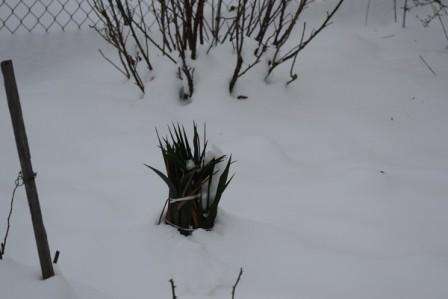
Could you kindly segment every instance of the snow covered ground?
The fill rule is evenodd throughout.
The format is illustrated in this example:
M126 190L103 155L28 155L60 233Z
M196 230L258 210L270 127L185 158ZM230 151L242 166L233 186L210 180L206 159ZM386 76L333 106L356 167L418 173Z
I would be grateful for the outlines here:
M157 60L159 66L144 98L140 98L134 86L124 81L95 51L104 44L91 32L62 33L7 36L0 36L0 59L14 60L47 231L52 251L61 250L57 277L41 283L28 207L23 190L19 192L14 209L12 228L5 260L0 262L0 298L71 298L170 298L169 278L176 280L178 298L228 298L240 267L245 268L236 298L384 299L389 298L448 298L448 216L448 49L439 27L423 28L410 16L408 29L392 23L391 1L373 1L368 27L364 26L364 1L346 1L336 20L301 56L298 63L299 78L293 87L283 88L286 77L276 76L268 86L255 73L241 80L237 91L250 97L246 100L235 100L227 95L226 84L234 62L216 56L204 57L199 65L197 92L191 105L180 105L177 99L177 86L172 71ZM193 121L206 122L209 141L235 157L236 177L224 195L216 229L212 232L196 231L191 237L184 237L170 227L155 225L167 191L161 181L142 164L147 163L162 168L161 156L156 146L154 128L178 121L188 126ZM4 232L11 188L19 166L2 84L0 88L0 234ZM436 70L436 77L421 63L419 54Z

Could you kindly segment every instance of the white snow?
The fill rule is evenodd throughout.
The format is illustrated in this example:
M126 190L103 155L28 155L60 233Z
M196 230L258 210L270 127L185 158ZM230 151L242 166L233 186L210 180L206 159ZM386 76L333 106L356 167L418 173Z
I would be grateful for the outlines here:
M437 24L425 29L410 14L406 30L393 23L392 1L372 1L368 27L364 26L365 1L347 0L334 22L298 59L298 80L288 88L283 87L288 76L277 73L267 85L261 73L252 73L239 81L235 93L249 96L248 100L237 100L227 94L227 84L235 60L224 50L201 56L195 67L196 90L192 103L185 105L179 104L175 67L153 55L155 70L144 99L132 84L126 81L96 53L103 44L92 32L9 35L0 35L0 59L14 60L40 198L51 249L61 251L57 277L40 282L33 233L24 191L18 192L5 260L0 261L0 299L35 298L171 298L169 279L174 278L179 298L228 298L240 267L245 270L236 292L236 298L383 299L448 299L448 241L446 237L448 202L448 52L443 35ZM164 135L167 123L179 122L188 126L194 121L207 124L207 137L225 153L232 153L236 176L223 196L216 226L212 232L198 231L184 238L172 227L155 224L167 195L164 183L142 164L147 163L163 170L163 161L157 145L154 126ZM19 166L2 83L0 87L0 236L4 231L10 195ZM436 72L436 77L418 59L423 56Z
M57 270L57 275L47 280L43 281L37 268L22 265L9 259L1 260L0 275L2 298L23 298L46 299L53 298L76 299L80 298L91 299L103 299L108 297L92 288L82 284L70 282L66 280L61 272Z

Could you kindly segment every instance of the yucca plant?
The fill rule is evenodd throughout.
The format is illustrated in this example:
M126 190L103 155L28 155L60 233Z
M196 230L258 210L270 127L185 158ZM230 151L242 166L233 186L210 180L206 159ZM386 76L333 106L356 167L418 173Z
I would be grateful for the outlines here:
M166 201L159 219L160 224L164 217L164 222L177 228L183 235L188 235L196 228L211 229L214 225L217 214L218 206L224 192L234 176L228 177L232 158L225 155L214 155L207 151L206 131L204 127L202 144L196 123L193 123L193 138L190 142L184 127L178 124L168 127L169 136L161 138L156 130L158 140L166 168L166 174L151 166L144 164L155 172L166 184L169 190L169 195Z

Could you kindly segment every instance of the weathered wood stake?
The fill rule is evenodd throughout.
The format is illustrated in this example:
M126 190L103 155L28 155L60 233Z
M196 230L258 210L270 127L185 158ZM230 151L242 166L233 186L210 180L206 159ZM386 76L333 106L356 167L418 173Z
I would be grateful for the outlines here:
M42 216L35 179L35 174L32 167L29 147L23 119L22 111L18 92L14 72L13 65L11 60L1 62L1 69L3 74L7 99L13 127L20 163L31 215L34 232L40 263L43 279L46 279L54 276L54 272L46 232L43 221Z

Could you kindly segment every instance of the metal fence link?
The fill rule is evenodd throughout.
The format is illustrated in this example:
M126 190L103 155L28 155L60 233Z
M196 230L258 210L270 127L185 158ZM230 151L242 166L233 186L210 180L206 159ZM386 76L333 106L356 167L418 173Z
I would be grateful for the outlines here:
M17 32L44 32L74 30L88 28L92 25L96 25L99 21L97 16L91 7L88 0L0 0L0 33L7 32L13 34ZM148 3L144 3L144 16L148 14L150 8Z

